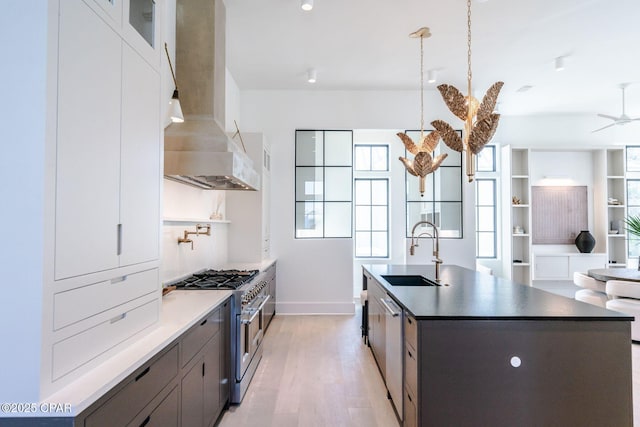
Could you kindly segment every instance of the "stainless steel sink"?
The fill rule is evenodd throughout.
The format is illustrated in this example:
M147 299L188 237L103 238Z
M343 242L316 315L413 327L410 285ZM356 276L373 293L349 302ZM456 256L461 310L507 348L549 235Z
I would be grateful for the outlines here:
M418 275L382 275L381 277L388 282L391 286L441 286L440 284L434 281Z

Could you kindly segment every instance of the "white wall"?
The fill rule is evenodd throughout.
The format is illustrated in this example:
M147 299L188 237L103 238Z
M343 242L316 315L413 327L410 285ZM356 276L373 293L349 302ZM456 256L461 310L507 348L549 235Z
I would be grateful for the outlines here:
M189 236L193 241L193 251L190 244L184 243L178 244L177 239L184 236L184 230L195 231L195 225L200 221L209 219L213 212L225 213L225 191L202 190L165 179L163 192L164 202L163 217L170 219L194 219L190 222L164 221L162 229L162 248L161 279L163 284L171 282L200 270L211 268L222 268L227 262L227 233L228 224L220 223L212 223L211 236Z
M242 91L241 96L241 114L244 131L264 132L272 146L272 245L274 257L278 258L278 312L302 312L349 313L353 311L353 282L360 288L361 280L358 274L358 266L354 270L351 239L294 240L294 146L296 129L417 129L420 123L419 93L415 91L325 91ZM475 263L474 227L473 215L474 197L473 186L464 184L465 217L464 222L464 239L451 239L441 244L441 255L446 263L455 263L474 269ZM426 111L425 123L439 118L447 121L458 129L462 123L449 112L436 91L427 91L425 98ZM402 193L394 193L391 209L394 229L405 230L404 197ZM402 230L392 243L393 262L405 262L404 250L408 245ZM432 258L420 249L410 262L424 263ZM394 140L401 149L403 144L394 135ZM399 181L404 189L404 176Z

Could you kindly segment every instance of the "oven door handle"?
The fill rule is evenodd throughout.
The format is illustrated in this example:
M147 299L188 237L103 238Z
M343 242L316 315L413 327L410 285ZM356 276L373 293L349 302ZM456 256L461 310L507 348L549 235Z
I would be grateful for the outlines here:
M271 297L270 295L266 295L260 305L254 312L249 319L242 319L242 324L251 324L253 321L264 307L266 303L270 298Z

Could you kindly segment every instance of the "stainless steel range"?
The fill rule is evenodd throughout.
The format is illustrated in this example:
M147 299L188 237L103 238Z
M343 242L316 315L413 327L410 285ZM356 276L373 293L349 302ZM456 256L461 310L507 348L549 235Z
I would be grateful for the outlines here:
M205 270L174 284L179 290L217 290L229 289L233 290L232 305L232 322L230 335L233 355L231 363L231 367L235 381L231 388L231 403L240 403L254 374L261 359L263 350L261 345L264 334L265 323L264 308L270 297L265 288L268 282L264 280L264 274L260 274L258 270Z

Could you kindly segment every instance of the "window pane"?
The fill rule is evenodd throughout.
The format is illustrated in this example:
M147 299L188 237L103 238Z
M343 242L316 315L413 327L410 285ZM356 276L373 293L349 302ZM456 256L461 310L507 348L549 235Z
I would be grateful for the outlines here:
M494 190L494 180L480 180L480 179L476 181L477 189L477 196L476 201L477 205L491 206L495 205Z
M367 231L368 232L355 232L355 252L357 257L367 257L371 256L371 233Z
M368 206L356 206L356 211L355 226L356 230L371 230L371 208Z
M361 171L367 171L371 170L371 146L355 146L355 169Z
M388 146L371 146L371 170L378 171L384 171L388 170Z
M324 135L325 139L325 166L352 166L352 135L351 131L325 131Z
M626 148L626 157L627 171L640 171L640 147L630 146Z
M479 207L477 210L477 231L494 231L494 217L495 219L494 212L495 212L493 207Z
M490 145L484 147L482 151L477 155L476 164L476 170L480 172L492 172L496 170L495 159L495 146Z
M630 206L636 206L640 205L640 180L629 180L627 183L627 196L628 202L626 203Z
M371 219L371 229L380 231L388 229L387 212L387 206L375 206L371 208L372 221Z
M323 204L320 202L296 202L296 238L316 238L323 237Z
M462 200L461 192L462 190L462 185L461 168L441 167L436 171L435 180L435 200L446 201L458 201Z
M371 255L378 257L388 257L388 233L384 232L371 232Z
M367 205L371 204L371 180L356 179L355 184L355 200L357 205Z
M371 204L376 205L388 205L388 197L387 193L388 181L386 180L371 180L371 187L372 197Z
M296 166L321 166L323 163L323 131L296 131Z
M440 203L435 204L436 219L439 213L440 221L440 236L445 237L458 238L462 237L462 210L461 212L462 203L458 202L444 202Z
M350 167L324 167L325 175L325 201L352 201L352 171Z
M419 178L412 175L405 171L406 176L407 194L407 201L434 201L433 186L434 174L427 175L425 182L425 194L421 197L419 190ZM438 169L435 174L439 174Z
M323 196L323 168L317 167L296 167L296 201L313 200L322 200Z
M351 237L352 214L351 213L352 205L350 202L344 203L339 203L333 202L333 203L324 203L324 209L325 231L324 236L327 238L336 237Z
M477 256L480 257L492 258L495 257L495 247L494 245L495 241L495 237L494 233L480 232L476 234L478 239L477 246Z

